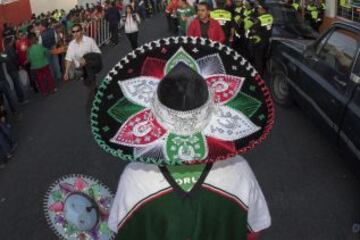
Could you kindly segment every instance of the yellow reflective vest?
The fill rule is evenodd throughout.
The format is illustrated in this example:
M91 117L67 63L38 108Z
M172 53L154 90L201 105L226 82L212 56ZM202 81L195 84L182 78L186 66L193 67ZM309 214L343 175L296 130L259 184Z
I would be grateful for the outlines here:
M267 30L270 30L272 26L274 20L272 15L270 14L264 14L258 17L258 18L260 21L262 27L266 27Z
M300 7L300 4L299 4L295 2L292 4L292 7L297 11L299 11Z
M308 5L306 9L308 12L309 10L312 19L317 20L319 15L319 13L317 7L313 5Z

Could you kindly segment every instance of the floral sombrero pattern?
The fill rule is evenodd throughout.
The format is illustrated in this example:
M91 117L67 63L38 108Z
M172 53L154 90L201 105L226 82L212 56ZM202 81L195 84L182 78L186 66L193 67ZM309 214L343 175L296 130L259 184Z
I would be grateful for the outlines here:
M103 81L99 88L93 104L91 116L92 131L97 142L102 149L123 160L138 161L162 165L195 164L213 162L219 160L224 160L237 154L249 151L265 139L273 126L274 120L274 110L269 91L264 82L250 63L234 50L219 43L200 38L186 37L173 37L148 43L130 53L117 64ZM212 106L203 113L198 113L206 116L206 124L190 134L178 134L159 120L167 115L166 111L155 111L153 102L159 82L180 62L185 64L203 77L213 95L211 101ZM190 115L186 119L197 118L196 114Z

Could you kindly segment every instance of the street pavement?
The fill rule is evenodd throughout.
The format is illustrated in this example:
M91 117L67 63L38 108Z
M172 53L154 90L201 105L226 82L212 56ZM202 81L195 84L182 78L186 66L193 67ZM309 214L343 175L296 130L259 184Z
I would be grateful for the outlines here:
M272 226L262 234L262 239L277 240L346 240L359 239L359 233L353 233L353 223L360 223L360 193L359 182L344 158L338 154L337 149L311 119L302 112L297 106L288 109L276 108L276 124L267 141L246 156L255 173L267 199L272 217ZM20 109L24 116L14 124L19 144L15 158L11 160L5 169L0 170L0 240L52 240L57 238L47 225L43 211L43 198L51 183L65 175L75 173L89 175L99 179L114 191L121 173L126 163L102 152L93 139L91 134L85 109L87 90L80 81L73 81L62 85L58 93L45 98L33 96L30 103ZM142 24L139 37L142 44L168 35L165 16L158 15ZM104 70L100 75L101 79L130 49L130 44L122 34L119 46L113 48L107 47L103 48L104 58Z

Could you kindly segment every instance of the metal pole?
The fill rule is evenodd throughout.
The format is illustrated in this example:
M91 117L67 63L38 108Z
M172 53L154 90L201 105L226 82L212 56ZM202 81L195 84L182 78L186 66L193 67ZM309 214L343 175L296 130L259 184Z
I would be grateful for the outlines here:
M100 27L99 20L96 20L96 41L99 46L100 44Z
M90 37L93 38L94 38L93 31L93 20L91 20L90 23Z
M100 23L101 27L101 41L100 45L102 45L104 41L104 21L102 17L100 21L101 25Z
M104 42L106 42L106 44L109 38L109 33L110 35L109 30L109 24L107 20L104 20L105 31Z

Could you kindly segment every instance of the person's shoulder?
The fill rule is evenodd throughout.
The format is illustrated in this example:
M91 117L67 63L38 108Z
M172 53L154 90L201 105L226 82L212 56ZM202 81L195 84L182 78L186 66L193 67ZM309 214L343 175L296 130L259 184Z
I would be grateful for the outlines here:
M211 24L215 25L219 25L220 26L219 22L216 20L212 18L209 19Z
M68 47L68 48L72 48L74 45L76 40L74 39L70 41Z
M232 178L235 176L236 179L239 179L239 181L253 181L255 178L253 172L246 159L239 155L236 155L236 156L227 160L223 161L219 161L215 163L214 164L212 169L215 170L214 172L220 175L228 176L228 177Z
M122 182L121 186L125 186L130 189L134 190L139 189L145 190L151 192L155 192L161 189L165 189L170 186L165 180L160 170L156 165L137 162L132 162L126 166L121 176L120 182Z
M192 20L191 24L199 23L200 24L199 18L197 17L196 17Z
M142 163L138 162L131 162L133 163L129 163L125 168L123 172L123 175L129 177L139 178L141 179L142 177L146 178L150 178L160 173L160 172L159 168L155 165Z
M96 43L96 41L92 38L88 36L84 35L83 37L83 41L92 43Z

